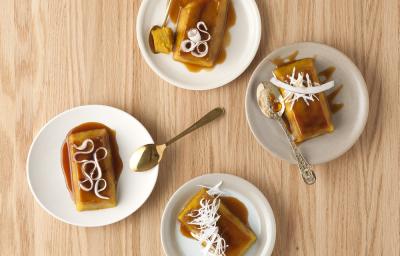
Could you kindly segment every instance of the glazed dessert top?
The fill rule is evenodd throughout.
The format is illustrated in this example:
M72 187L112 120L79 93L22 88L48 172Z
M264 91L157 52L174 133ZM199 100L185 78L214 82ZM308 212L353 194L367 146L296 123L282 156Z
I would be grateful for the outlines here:
M178 29L177 44L175 47L179 49L182 54L189 54L199 58L201 58L209 55L213 56L217 51L213 47L219 48L221 43L224 39L224 32L234 24L235 15L229 0L173 0L173 1L170 13L170 17L173 22L178 22L177 31ZM183 36L179 34L183 32Z
M80 146L73 143L72 147L77 151L72 155L73 161L81 165L81 170L83 175L85 179L79 182L79 189L88 192L92 190L97 197L103 199L108 199L110 198L101 194L107 187L107 183L103 176L102 167L101 169L100 161L105 159L109 153L105 147L95 147L95 142L91 139L85 139ZM80 156L86 156L84 158Z

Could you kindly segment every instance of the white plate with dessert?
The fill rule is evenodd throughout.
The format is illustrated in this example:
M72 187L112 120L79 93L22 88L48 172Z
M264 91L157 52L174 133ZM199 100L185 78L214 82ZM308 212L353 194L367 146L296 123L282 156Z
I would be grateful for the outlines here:
M151 44L149 44L149 34L153 26L162 24L166 11L168 0L143 0L139 10L136 27L138 44L142 55L149 66L164 80L176 86L191 90L204 90L216 88L227 84L235 79L246 70L255 56L258 49L261 37L261 21L258 7L254 0L172 0L167 26L151 32Z
M28 155L26 168L28 183L34 197L41 207L54 217L69 224L88 227L103 226L122 220L137 210L149 197L155 185L158 174L158 166L145 173L134 173L129 170L129 158L136 148L144 144L153 143L151 136L140 122L126 112L112 107L99 105L90 105L74 108L60 114L48 122L39 132L32 144Z
M276 87L280 93L279 97L282 103L277 105L288 128L294 141L311 164L321 164L332 160L340 156L350 149L358 139L364 128L368 117L369 105L368 92L362 74L349 58L335 48L318 43L304 42L282 47L272 52L258 65L249 82L247 90L245 103L247 120L251 130L259 143L273 154L282 159L292 163L296 163L286 136L278 123L274 120L266 118L258 105L260 99L257 92L263 82ZM277 104L278 99L274 99Z
M164 211L161 223L161 239L165 254L169 256L179 256L190 255L194 256L209 255L243 256L248 255L271 255L274 247L276 232L275 219L271 208L266 198L254 185L239 177L226 174L210 174L195 178L185 184L176 191L169 201Z

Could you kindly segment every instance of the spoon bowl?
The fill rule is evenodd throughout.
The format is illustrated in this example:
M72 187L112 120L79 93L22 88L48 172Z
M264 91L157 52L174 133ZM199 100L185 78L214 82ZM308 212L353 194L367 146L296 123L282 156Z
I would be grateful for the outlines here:
M161 161L163 153L166 147L166 145L165 144L159 145L152 144L149 144L142 146L135 151L132 155L130 159L129 165L131 170L139 172L146 171L151 169L154 167Z
M257 87L257 102L260 109L267 118L274 119L280 118L285 110L285 106L284 101L278 89L270 83L264 82Z

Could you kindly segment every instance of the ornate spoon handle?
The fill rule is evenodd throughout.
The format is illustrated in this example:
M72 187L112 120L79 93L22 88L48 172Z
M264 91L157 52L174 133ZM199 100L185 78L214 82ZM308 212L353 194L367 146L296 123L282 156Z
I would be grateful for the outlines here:
M315 183L316 179L315 173L312 169L312 167L304 157L293 140L293 139L290 133L287 128L285 123L281 117L278 117L277 120L284 131L290 143L292 149L297 161L297 164L303 179L306 184L311 185Z

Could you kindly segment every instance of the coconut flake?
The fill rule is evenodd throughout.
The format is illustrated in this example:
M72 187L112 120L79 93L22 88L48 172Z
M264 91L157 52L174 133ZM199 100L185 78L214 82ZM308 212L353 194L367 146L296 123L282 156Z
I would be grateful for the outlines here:
M208 53L209 48L207 42L211 40L211 36L206 25L204 21L200 21L196 24L196 28L191 28L187 33L187 35L188 39L182 41L181 46L180 46L182 51L188 53L190 52L193 56L200 58L206 56ZM202 37L205 36L204 38Z
M303 99L306 104L309 105L309 101L314 101L315 99L319 100L316 94L326 91L334 87L334 81L329 82L321 85L317 83L313 83L310 78L308 74L304 74L301 72L297 74L297 78L295 75L295 69L294 67L291 76L288 75L289 83L285 83L281 81L276 78L275 73L273 78L269 81L276 86L285 90L284 101L287 103L291 103L291 107L292 109L294 104L298 99Z
M201 186L208 189L207 193L215 198L211 199L201 199L200 204L201 207L197 210L195 210L188 214L188 216L194 219L188 224L197 226L199 233L190 233L196 240L198 240L203 247L203 254L209 256L224 256L226 250L228 246L225 240L219 233L219 229L217 225L218 220L220 219L220 215L218 214L218 210L220 206L220 201L219 197L224 193L220 189L221 184L222 186L222 181L213 187Z
M222 187L223 181L220 181L218 184L213 187L209 187L204 185L198 185L201 187L208 189L207 193L211 196L215 196L218 197L222 195L223 193L224 192L220 189L221 185Z
M82 163L81 164L82 173L86 180L79 181L79 188L87 192L93 189L95 194L98 198L105 199L109 199L109 197L101 195L100 192L104 191L107 186L106 180L102 178L102 170L99 162L107 157L108 153L106 147L101 147L97 148L93 153L94 147L94 142L90 139L85 139L80 146L74 145L71 146L77 150L73 155L73 160L78 163ZM82 155L93 154L93 159L95 160L77 160L77 155ZM98 157L98 153L103 151L103 157ZM100 182L105 184L100 188ZM89 149L86 148L90 145Z

